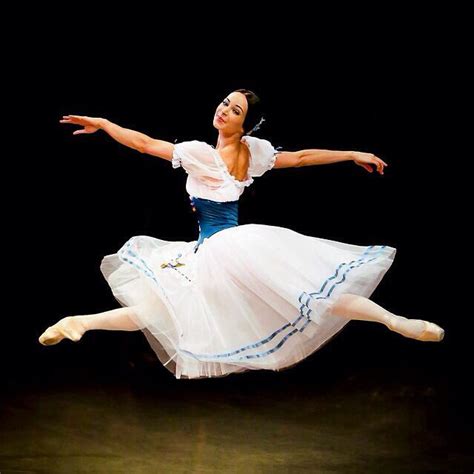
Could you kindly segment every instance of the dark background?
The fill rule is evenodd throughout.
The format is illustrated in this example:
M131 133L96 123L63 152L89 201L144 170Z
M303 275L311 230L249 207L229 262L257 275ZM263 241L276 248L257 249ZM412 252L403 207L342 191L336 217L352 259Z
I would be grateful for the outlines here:
M339 5L329 14L295 4L267 5L257 14L257 4L218 4L205 12L202 4L167 6L75 4L18 6L18 12L5 11L1 83L3 191L3 268L5 287L0 350L1 397L4 451L0 457L3 466L50 465L77 436L66 428L83 429L92 446L78 444L87 465L89 453L109 453L124 459L142 453L126 447L156 425L155 409L171 420L170 430L202 420L216 419L208 439L225 440L228 427L220 419L239 425L238 415L225 418L228 408L241 408L261 425L254 428L258 446L271 442L278 416L293 423L296 431L280 432L286 449L286 434L314 435L320 415L328 414L334 442L342 446L322 457L330 463L335 452L347 453L347 425L358 430L351 451L367 472L400 472L399 460L410 464L415 451L423 472L457 472L453 467L472 464L473 414L472 368L471 225L472 97L467 15L447 6L402 9L385 3L380 8ZM141 332L89 331L78 344L68 340L47 348L37 341L44 330L65 316L100 312L119 307L99 269L102 257L117 251L132 235L148 235L167 240L197 240L199 230L185 190L186 173L164 160L123 147L104 133L72 136L77 127L58 123L64 113L100 117L170 142L197 139L216 145L217 133L211 122L216 106L230 91L245 87L258 93L266 105L266 122L256 134L287 150L319 148L373 152L389 164L382 176L348 162L295 169L275 169L256 179L240 198L240 222L284 226L306 235L361 245L388 245L398 248L395 261L371 298L396 314L435 322L447 331L442 343L420 342L391 332L384 325L354 320L321 349L287 371L251 371L216 379L177 380L157 359ZM91 417L111 432L102 439L101 430L86 426ZM137 425L129 427L123 414L141 412ZM124 420L125 444L114 444ZM380 449L379 457L366 453L369 443ZM78 460L63 456L67 469ZM386 424L385 412L400 424ZM19 462L26 445L34 448ZM294 437L295 463L300 452ZM101 424L110 408L113 417ZM400 450L390 437L401 439ZM175 453L172 443L162 447ZM149 462L156 463L154 448Z
M469 397L465 385L471 361L472 311L460 267L470 266L464 248L468 222L468 150L455 150L466 128L455 109L468 97L460 91L467 79L459 73L465 61L459 46L463 41L444 32L442 15L428 23L426 16L382 14L374 21L359 22L330 20L282 11L278 20L233 12L202 22L165 13L153 17L144 11L119 21L106 14L62 11L58 8L46 23L31 10L18 31L23 46L11 39L9 85L3 92L10 109L6 162L4 210L8 223L5 259L12 274L5 328L3 368L4 380L13 385L68 376L72 368L100 378L141 376L161 384L176 382L154 357L141 333L90 331L78 345L66 341L54 347L43 347L36 341L45 328L66 315L87 314L119 307L98 268L103 255L114 253L133 235L149 235L168 240L196 240L199 232L186 195L184 169L172 169L170 162L125 148L104 134L72 136L75 127L58 123L64 113L104 117L118 124L170 142L197 139L216 144L217 134L211 122L217 103L236 87L254 90L266 104L266 122L256 135L290 151L306 148L350 149L375 153L389 164L383 177L348 162L297 169L276 169L257 179L240 199L240 221L288 227L300 233L362 245L385 244L398 248L394 264L372 297L396 314L433 321L447 330L442 343L424 343L404 338L381 325L361 322L350 323L332 342L291 370L275 376L305 381L317 370L333 374L353 368L418 369L443 373L455 397ZM273 375L259 372L207 383L239 383Z

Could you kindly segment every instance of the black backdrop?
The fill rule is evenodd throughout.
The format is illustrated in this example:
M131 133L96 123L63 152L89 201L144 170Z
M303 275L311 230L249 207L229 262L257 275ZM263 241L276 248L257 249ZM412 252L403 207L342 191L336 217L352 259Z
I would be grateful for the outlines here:
M342 40L336 23L315 35L316 26L292 23L291 31L281 22L251 36L243 28L232 29L232 17L216 21L211 29L161 18L138 37L117 23L112 33L88 15L81 25L66 15L51 26L33 22L27 28L27 43L11 54L10 87L5 89L5 101L12 106L6 164L13 170L5 176L6 259L11 286L6 299L14 304L5 313L3 372L9 383L49 379L72 368L105 378L112 374L131 375L131 367L150 366L154 379L163 384L173 376L154 359L141 333L91 332L77 345L66 341L54 347L42 347L36 340L45 328L66 315L87 314L119 307L98 269L102 256L115 252L130 236L146 234L167 240L196 240L198 231L184 186L185 170L172 168L169 162L124 147L103 134L72 136L75 126L58 124L62 114L98 116L168 141L199 139L215 145L217 135L211 124L217 102L235 88L249 88L259 94L267 105L267 121L256 135L288 150L307 148L350 149L373 152L389 164L383 177L348 162L295 169L273 169L246 190L240 201L240 220L288 227L300 233L362 245L385 244L398 248L394 264L373 295L373 299L397 314L434 321L446 329L446 338L441 344L416 342L391 332L379 324L352 322L329 345L281 376L306 379L318 370L336 371L346 367L414 368L443 371L451 387L464 389L471 357L469 344L472 316L457 264L468 264L463 250L468 189L461 182L468 170L459 164L449 135L457 118L448 111L459 91L452 80L456 59L437 31L419 32L415 21L388 30L384 19L375 31L353 27ZM205 42L200 34L204 29L211 37Z

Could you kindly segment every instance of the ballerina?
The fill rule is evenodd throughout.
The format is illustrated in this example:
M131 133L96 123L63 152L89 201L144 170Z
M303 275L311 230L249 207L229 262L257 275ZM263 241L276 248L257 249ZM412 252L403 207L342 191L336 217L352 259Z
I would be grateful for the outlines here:
M228 94L216 109L212 125L219 131L216 147L196 139L174 144L120 126L104 118L70 115L63 116L59 123L83 126L73 135L90 134L102 130L118 142L135 150L169 161L174 169L182 167L187 174L186 189L199 226L199 239L192 241L168 241L149 236L132 236L117 253L103 257L100 268L121 307L96 314L66 316L45 330L38 341L47 347L66 339L78 342L88 330L142 331L161 363L177 378L217 377L249 370L282 370L291 367L326 344L351 320L376 322L405 337L421 341L440 342L444 337L444 330L435 323L396 315L369 299L391 265L397 249L386 245L361 246L305 235L283 227L255 224L238 225L238 198L254 180L273 168L299 167L351 161L370 172L376 171L382 176L387 163L372 153L315 149L284 151L275 149L269 141L252 135L264 122L259 96L246 89L239 89Z

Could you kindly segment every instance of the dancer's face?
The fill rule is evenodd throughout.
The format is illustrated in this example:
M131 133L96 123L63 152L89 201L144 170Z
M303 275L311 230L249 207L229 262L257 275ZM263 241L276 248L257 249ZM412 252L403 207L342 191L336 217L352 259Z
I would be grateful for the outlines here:
M214 127L229 134L238 133L242 136L244 132L243 125L248 109L248 104L245 95L239 92L232 92L217 107L213 122Z

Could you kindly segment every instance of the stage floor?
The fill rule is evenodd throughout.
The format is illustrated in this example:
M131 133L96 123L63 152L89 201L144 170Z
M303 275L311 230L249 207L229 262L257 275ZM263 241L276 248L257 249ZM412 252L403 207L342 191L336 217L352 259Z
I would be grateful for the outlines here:
M38 375L27 384L10 383L1 395L0 473L176 473L292 473L301 472L330 473L470 473L474 469L472 413L452 374L425 370L390 367L384 368L348 369L328 374L317 373L312 381L293 380L291 371L284 373L258 372L215 379L177 380L159 370L159 375L143 370L136 376L92 378L80 370L49 373L47 383Z

